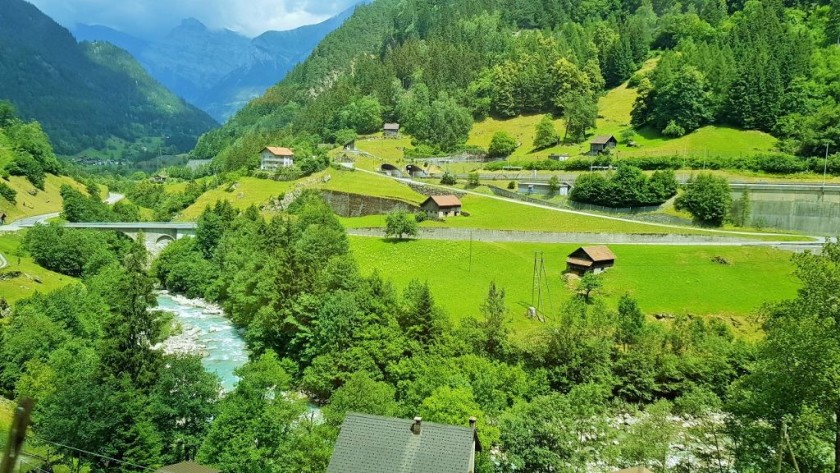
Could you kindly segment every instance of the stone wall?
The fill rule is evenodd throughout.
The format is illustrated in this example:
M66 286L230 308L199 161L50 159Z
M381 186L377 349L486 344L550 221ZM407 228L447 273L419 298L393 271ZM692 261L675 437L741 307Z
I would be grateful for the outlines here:
M460 198L467 194L457 191L453 189L441 188L429 186L419 182L411 181L406 183L411 189L420 194L427 196L431 196L454 195Z
M348 193L328 190L323 190L322 194L324 198L336 214L343 217L359 217L371 215L379 215L386 214L395 210L403 210L411 212L419 211L419 207L413 205L399 200Z

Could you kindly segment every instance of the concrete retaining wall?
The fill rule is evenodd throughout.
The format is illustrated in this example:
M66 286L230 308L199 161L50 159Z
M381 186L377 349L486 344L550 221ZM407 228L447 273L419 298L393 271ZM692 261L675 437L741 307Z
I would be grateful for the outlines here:
M322 194L327 203L329 204L335 213L343 217L359 217L371 215L379 215L386 214L395 210L403 210L413 212L420 208L399 200L348 193L327 190L323 190Z
M749 192L751 207L751 226L759 225L786 230L794 230L815 235L840 235L840 187L802 186L775 186L769 185L758 188L751 186ZM737 201L740 197L743 187L733 183L733 200Z

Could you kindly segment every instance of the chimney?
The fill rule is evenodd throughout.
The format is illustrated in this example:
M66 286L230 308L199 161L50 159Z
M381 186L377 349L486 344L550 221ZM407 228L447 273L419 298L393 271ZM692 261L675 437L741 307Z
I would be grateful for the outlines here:
M473 416L469 418L469 424L470 428L474 429L476 428L477 418Z
M414 422L411 427L412 434L419 435L421 434L421 428L422 418L418 416L414 418Z

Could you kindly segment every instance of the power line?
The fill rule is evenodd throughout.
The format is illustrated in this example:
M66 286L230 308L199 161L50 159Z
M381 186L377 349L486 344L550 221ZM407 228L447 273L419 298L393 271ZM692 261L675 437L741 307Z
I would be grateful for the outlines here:
M150 467L145 466L132 463L124 460L120 460L115 458L78 448L70 446L55 442L49 441L39 437L38 441L53 445L59 447L68 449L76 451L94 456L126 465L146 470L155 471L155 469Z

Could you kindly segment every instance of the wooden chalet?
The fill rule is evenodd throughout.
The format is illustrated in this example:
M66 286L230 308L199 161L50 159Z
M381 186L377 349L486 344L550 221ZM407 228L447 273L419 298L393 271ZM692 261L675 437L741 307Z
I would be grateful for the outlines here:
M432 196L426 199L420 206L422 210L426 213L428 217L433 218L455 217L460 215L462 210L462 204L456 195L442 195L440 196Z
M598 274L614 266L616 257L612 251L606 246L592 246L588 247L580 247L569 255L567 259L567 272L574 273L581 276L588 272L592 272Z
M590 155L597 155L608 151L612 149L616 148L618 143L616 138L612 135L602 135L594 138L590 143Z
M383 133L386 138L395 138L399 137L400 131L400 123L385 123L383 127Z

